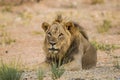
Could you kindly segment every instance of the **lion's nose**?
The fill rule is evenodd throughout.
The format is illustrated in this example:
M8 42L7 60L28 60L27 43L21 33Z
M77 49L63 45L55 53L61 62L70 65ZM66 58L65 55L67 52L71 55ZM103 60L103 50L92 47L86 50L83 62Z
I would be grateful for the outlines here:
M49 42L53 47L56 43L56 42L51 41Z

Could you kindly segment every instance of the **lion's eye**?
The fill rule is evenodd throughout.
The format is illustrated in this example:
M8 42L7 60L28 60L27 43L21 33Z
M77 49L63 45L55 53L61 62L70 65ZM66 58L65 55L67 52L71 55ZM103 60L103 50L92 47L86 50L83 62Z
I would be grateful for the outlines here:
M63 33L61 33L60 32L59 37L63 36Z
M48 36L51 36L52 35L49 31L48 34Z

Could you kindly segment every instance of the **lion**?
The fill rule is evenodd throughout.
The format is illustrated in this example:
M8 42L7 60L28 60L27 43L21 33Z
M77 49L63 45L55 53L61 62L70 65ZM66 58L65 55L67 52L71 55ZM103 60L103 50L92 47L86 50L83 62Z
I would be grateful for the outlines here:
M50 68L52 63L59 64L59 66L63 66L66 70L74 70L89 69L95 67L97 62L97 55L96 48L90 43L87 35L83 28L78 24L72 21L65 21L63 20L61 15L60 15L51 23L53 24L46 23L48 22L43 22L42 24L42 28L46 34L45 33L45 37L43 49L46 55L46 59L44 63L43 61L43 68L48 67Z

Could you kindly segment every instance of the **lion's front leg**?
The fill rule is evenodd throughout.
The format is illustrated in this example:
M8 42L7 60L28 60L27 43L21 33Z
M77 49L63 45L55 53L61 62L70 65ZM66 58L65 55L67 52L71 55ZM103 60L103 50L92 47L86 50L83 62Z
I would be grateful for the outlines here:
M77 61L73 61L71 62L63 65L63 67L64 69L70 71L75 71L82 70L82 66L81 63L75 62Z
M39 70L40 69L45 72L50 71L51 67L51 65L50 64L46 62L42 62L39 66Z
M65 70L72 71L82 70L82 60L81 62L82 59L80 55L78 59L77 56L74 61L73 59L73 61L63 65L63 67Z

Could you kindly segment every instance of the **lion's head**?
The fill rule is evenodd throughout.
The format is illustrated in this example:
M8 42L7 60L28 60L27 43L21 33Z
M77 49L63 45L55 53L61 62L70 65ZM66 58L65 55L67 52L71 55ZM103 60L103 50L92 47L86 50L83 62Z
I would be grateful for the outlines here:
M70 45L73 38L73 33L75 33L74 28L74 26L72 22L64 22L60 21L60 16L59 19L55 20L52 24L46 23L48 22L43 22L42 25L42 27L46 34L45 37L44 45L44 49L47 54L47 56L55 55L61 57L59 56L63 57L67 51Z

